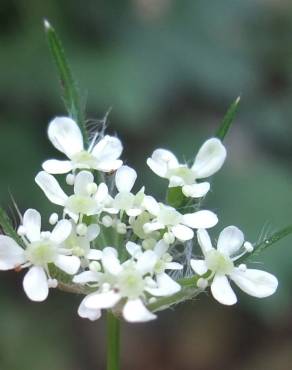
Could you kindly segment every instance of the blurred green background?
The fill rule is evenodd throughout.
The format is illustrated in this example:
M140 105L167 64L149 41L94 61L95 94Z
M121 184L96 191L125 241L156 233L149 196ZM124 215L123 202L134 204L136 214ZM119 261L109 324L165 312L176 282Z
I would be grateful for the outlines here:
M33 181L42 161L56 154L46 138L47 123L55 116L65 114L54 67L47 46L42 26L43 17L48 18L61 36L87 106L87 118L102 119L110 107L110 133L117 132L125 147L123 159L140 171L140 182L162 196L166 183L147 170L145 160L156 147L164 147L175 151L181 160L192 158L203 141L214 133L229 104L240 94L242 99L239 114L226 142L229 157L223 169L216 177L207 205L219 214L220 222L213 235L225 226L235 224L243 229L248 240L254 242L280 227L292 223L292 90L292 3L288 0L222 0L218 1L198 0L64 1L0 0L0 201L7 209L11 203L9 192L13 194L21 210L34 206L48 216L47 201ZM273 297L261 301L240 295L240 304L234 307L222 307L206 295L195 301L159 315L159 320L145 325L123 325L123 369L156 370L207 370L290 369L292 359L292 237L276 245L252 264L273 272L279 279L279 290ZM48 301L42 304L31 303L21 289L22 273L1 273L0 336L0 370L104 370L105 333L103 320L93 323L80 319L76 313L80 298L52 290Z

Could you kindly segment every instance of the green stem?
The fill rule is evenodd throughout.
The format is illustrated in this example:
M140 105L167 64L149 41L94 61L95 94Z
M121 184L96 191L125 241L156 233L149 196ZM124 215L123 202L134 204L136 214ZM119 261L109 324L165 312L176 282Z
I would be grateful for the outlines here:
M107 315L107 370L119 370L120 368L120 322L118 318L114 316L112 312L108 310Z

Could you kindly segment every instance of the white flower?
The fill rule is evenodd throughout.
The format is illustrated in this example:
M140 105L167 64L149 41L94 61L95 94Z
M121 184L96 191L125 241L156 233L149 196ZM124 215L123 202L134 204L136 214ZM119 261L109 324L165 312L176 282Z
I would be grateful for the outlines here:
M197 183L196 180L206 178L217 172L222 166L226 157L226 149L218 138L211 138L203 144L198 153L191 168L184 164L180 164L174 154L167 150L163 149L158 149L154 151L151 157L146 160L148 165L154 173L161 177L169 180L169 187L182 187L183 194L187 197L199 198L206 195L210 188L209 182L205 182Z
M97 292L89 294L83 301L80 309L85 316L83 307L89 311L89 315L93 312L97 312L102 309L107 309L112 308L125 297L126 301L123 310L123 315L126 320L130 322L149 321L157 317L149 311L147 309L143 302L143 296L145 288L147 284L143 276L149 268L149 261L145 261L139 265L131 261L121 264L117 256L117 252L114 248L106 247L103 251L101 262L104 272L96 272L86 271L74 277L73 281L77 283L82 283L97 282L100 286Z
M165 269L178 269L182 266L166 259L166 255L167 245L158 244L152 252L150 250L143 252L140 246L132 242L128 242L126 247L132 258L121 264L117 255L117 251L113 248L107 247L102 251L101 264L103 272L97 271L85 271L74 277L73 282L81 284L93 284L99 287L97 291L88 295L82 302L79 308L79 314L83 317L91 319L94 314L99 317L100 310L113 308L120 300L125 300L122 312L125 319L130 322L138 322L149 321L157 317L147 309L144 303L146 299L145 294L147 292L156 296L165 296L173 294L180 290L180 285L178 284L165 273Z
M22 235L26 246L25 250L18 246L12 238L0 235L0 269L5 270L20 267L30 267L24 278L23 283L23 287L28 297L34 301L44 301L48 295L49 288L56 285L50 277L48 265L52 263L60 269L68 274L72 275L76 273L80 266L80 260L75 256L67 255L67 251L59 247L69 235L71 231L71 223L67 220L61 220L55 226L52 232L41 233L41 216L35 209L28 209L23 216Z
M117 195L112 200L110 208L104 210L110 213L116 214L120 211L124 211L127 215L131 217L135 217L141 214L143 210L142 204L144 199L144 186L135 196L131 191L135 183L137 176L136 171L128 166L121 166L117 171L115 177L115 184L118 191Z
M199 275L203 275L211 270L212 274L208 279L213 278L211 285L211 291L214 298L219 302L226 305L234 305L237 301L236 296L230 285L228 278L234 281L236 285L246 293L254 297L263 298L272 295L277 289L278 282L275 276L267 272L255 269L248 269L244 264L238 267L234 266L234 261L242 256L241 249L244 243L244 235L236 226L228 226L220 233L217 245L217 249L213 248L211 242L210 238L206 230L200 229L197 233L198 241L201 247L205 260L191 259L191 268Z
M49 123L48 134L49 138L53 145L70 159L64 161L52 159L43 163L43 169L47 172L53 174L61 174L70 172L71 170L80 169L93 169L105 172L110 172L117 169L122 165L122 161L118 159L122 152L122 144L118 138L106 135L96 144L91 147L87 150L84 147L82 134L76 122L67 117L58 117Z
M64 193L64 192L55 178L51 175L44 171L40 171L37 175L35 179L36 182L44 192L48 199L53 203L65 207L64 211L70 215L74 220L78 219L79 214L90 216L99 214L103 209L105 203L108 199L108 189L105 183L101 183L96 189L96 193L92 193L92 184L94 184L94 177L90 171L82 171L77 174L74 183L74 194L70 196Z
M182 265L176 262L172 262L172 256L168 253L169 245L162 240L161 240L154 246L153 250L148 250L143 252L141 246L133 242L129 242L125 245L128 252L137 262L137 264L145 263L146 260L150 266L148 267L149 273L153 275L156 278L152 282L151 286L144 288L147 292L154 296L169 296L174 294L181 290L181 286L167 274L166 275L165 270L180 270L184 267Z
M213 212L206 210L202 210L192 213L181 215L175 208L159 203L151 196L146 196L143 203L145 207L155 218L150 222L145 223L143 229L147 234L156 230L160 230L167 229L167 232L173 234L179 241L186 241L192 239L194 235L192 228L198 229L201 228L210 228L216 225L218 221L217 216Z
M70 235L66 238L62 245L62 248L65 248L73 254L79 257L82 257L86 260L98 259L100 255L101 251L96 250L90 248L90 243L95 240L98 236L100 232L100 226L97 224L91 224L85 227L86 231L84 235L81 235L77 233L78 226L73 222L71 222L72 228ZM81 266L84 266L83 262Z

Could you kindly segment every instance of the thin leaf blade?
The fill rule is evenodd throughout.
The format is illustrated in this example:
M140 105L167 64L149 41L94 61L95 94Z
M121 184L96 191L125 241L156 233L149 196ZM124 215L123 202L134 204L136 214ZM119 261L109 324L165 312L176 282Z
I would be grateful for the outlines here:
M21 239L15 230L13 226L9 217L4 209L0 207L0 226L4 234L10 237L17 243L21 246L23 246L23 243Z
M71 118L76 121L79 126L81 130L83 135L84 141L88 143L88 135L85 124L84 112L84 108L82 106L80 97L78 89L66 57L62 43L55 30L46 19L44 22L45 31L51 53L54 61L56 65L59 79L62 90L62 95L66 110Z
M240 97L238 97L230 106L225 115L215 136L221 140L223 141L233 122L236 114L238 110L240 99Z
M246 254L239 259L238 258L237 263L243 262L248 260L257 255L258 255L264 251L268 248L275 244L282 239L292 234L292 225L289 225L275 232L262 241L256 244L252 252L248 254Z

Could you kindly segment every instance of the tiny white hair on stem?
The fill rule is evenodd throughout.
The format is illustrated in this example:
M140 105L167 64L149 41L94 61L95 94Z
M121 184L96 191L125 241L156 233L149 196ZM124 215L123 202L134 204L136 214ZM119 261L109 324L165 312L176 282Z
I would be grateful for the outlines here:
M108 117L112 109L112 107L110 107L107 111L102 119L90 119L86 121L86 129L88 133L90 144L90 148L93 148L99 140L103 138L105 136L105 132L108 127Z

